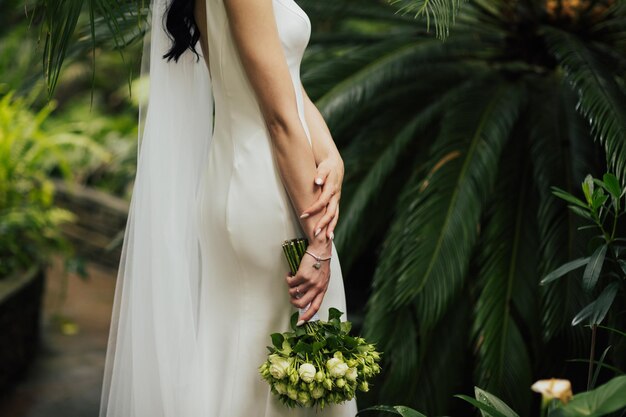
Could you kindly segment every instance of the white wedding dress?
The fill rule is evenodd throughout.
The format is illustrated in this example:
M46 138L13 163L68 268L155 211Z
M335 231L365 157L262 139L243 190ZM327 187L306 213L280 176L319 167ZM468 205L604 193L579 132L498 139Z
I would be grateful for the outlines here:
M100 417L260 417L303 416L352 417L357 413L356 401L326 406L322 412L304 408L289 409L282 405L259 375L258 367L266 358L271 333L288 331L290 316L297 310L290 304L284 277L289 268L280 247L284 240L305 236L282 181L273 156L272 144L253 89L247 78L230 31L223 0L206 0L211 80L202 58L198 61L188 57L175 65L188 66L195 87L192 97L177 97L181 89L161 86L164 97L151 96L146 125L146 137L163 135L162 144L145 142L141 144L137 175L127 229L116 291L103 388ZM296 95L299 115L310 142L300 87L300 63L311 34L311 23L305 12L292 0L273 0L274 15ZM340 264L333 244L330 284L318 314L326 321L329 306L347 312ZM208 113L204 120L184 119L197 108L209 108L203 94L212 94L206 83L212 84L215 114L211 143L185 146L186 132L209 138L212 124ZM184 178L193 178L195 162L199 165L197 189L184 194ZM197 229L197 238L180 238L179 228ZM182 120L185 124L153 119L162 117ZM150 130L159 123L168 123L157 132ZM186 109L175 108L186 99ZM166 202L154 208L155 201Z

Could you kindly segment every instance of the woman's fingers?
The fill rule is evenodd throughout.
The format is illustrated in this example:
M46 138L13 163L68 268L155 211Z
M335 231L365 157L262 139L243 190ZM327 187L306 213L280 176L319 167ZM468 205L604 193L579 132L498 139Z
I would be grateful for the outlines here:
M315 230L321 230L325 228L336 215L338 203L339 203L339 196L333 196L330 200L328 204L327 209L323 217L319 220L314 229ZM329 232L327 231L328 238L330 238Z
M320 185L324 184L330 172L330 171L329 167L328 169L325 164L319 164L317 168L316 175L314 180L315 184Z
M291 288L295 288L296 286L304 284L306 280L304 276L298 274L294 275L288 274L286 277L286 281L287 285Z
M306 322L312 318L318 311L321 306L326 290L324 290L316 294L316 295L311 302L311 304L307 310L303 314L299 316L299 320L298 323Z
M328 226L326 233L327 233L327 237L332 240L333 238L334 240L334 230L337 224L339 216L339 204L337 204L337 206L335 214Z
M308 208L304 210L300 217L304 218L325 208L328 204L330 200L334 195L338 195L334 186L328 184L323 187L322 192L316 201Z
M305 295L309 290L311 288L311 284L303 283L305 284L298 285L294 287L290 287L288 291L289 294L291 298L299 299L305 296Z

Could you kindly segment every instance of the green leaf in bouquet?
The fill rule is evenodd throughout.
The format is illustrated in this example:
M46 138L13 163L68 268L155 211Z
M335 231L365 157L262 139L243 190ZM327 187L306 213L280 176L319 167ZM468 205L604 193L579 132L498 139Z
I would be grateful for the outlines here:
M296 313L293 313L290 319L290 323L291 327L295 332L299 327L297 325L297 324L299 317L299 312L294 312Z
M272 333L271 336L272 342L276 349L282 349L284 340L284 336L280 333Z
M345 338L344 336L344 342L345 346L349 348L349 349L353 349L358 346L358 342L356 338L350 336L346 336Z
M341 345L336 335L331 335L326 338L327 347L332 351L333 350L337 350Z
M296 337L301 337L305 335L306 335L306 330L304 326L296 326L295 333Z
M293 348L293 352L295 352L299 354L308 354L312 353L312 346L302 341L298 341L298 342Z
M325 341L317 341L312 344L312 353L313 355L317 355L318 352L325 347L326 344Z
M334 319L340 320L340 319L343 314L344 313L337 309L336 308L330 307L328 316L329 320L330 321Z
M352 323L347 321L345 322L341 322L340 327L342 332L348 333L350 332L352 327Z

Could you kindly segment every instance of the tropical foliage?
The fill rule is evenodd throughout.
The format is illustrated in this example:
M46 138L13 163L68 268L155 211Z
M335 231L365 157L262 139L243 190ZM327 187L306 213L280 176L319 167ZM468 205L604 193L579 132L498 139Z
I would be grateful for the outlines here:
M42 133L41 125L51 110L51 105L35 115L29 111L27 102L23 99L15 99L10 92L0 100L0 236L0 278L4 277L45 261L52 251L69 251L69 246L60 233L60 225L72 220L72 215L66 211L53 206L53 187L47 175L55 155L66 140L62 137L50 137Z
M612 379L605 384L593 390L586 391L572 396L570 382L566 380L555 380L570 387L569 396L560 398L555 396L550 392L542 392L541 416L550 417L600 417L623 411L626 407L626 376L620 376ZM468 402L480 410L482 417L520 417L517 413L498 397L477 387L474 387L474 398L464 395L455 396ZM363 415L370 411L379 411L404 417L427 417L423 414L406 406L374 406L360 411L357 416ZM538 381L535 385L543 382L552 383L552 381Z
M586 322L591 329L591 345L587 386L589 390L594 385L598 375L593 373L595 357L596 339L598 327L608 318L609 346L603 354L599 364L602 365L608 351L612 347L613 365L626 370L626 341L619 327L624 327L624 322L621 317L626 311L626 287L624 282L626 274L626 239L618 237L617 232L624 229L619 221L626 213L626 187L621 187L616 177L611 174L605 174L602 180L587 176L582 185L584 201L567 192L557 188L553 192L569 203L569 208L589 224L582 227L597 232L592 238L589 246L593 249L591 255L568 262L549 274L540 282L544 285L562 277L571 271L584 267L581 286L593 296L593 300L581 309L572 320L573 326Z
M463 5L445 43L422 31L423 25L378 3L303 1L302 5L331 30L333 34L320 35L302 76L342 148L348 176L336 240L344 268L354 277L369 256L377 259L364 325L367 337L377 340L387 359L379 400L412 405L430 413L445 413L452 393L472 382L502 397L522 415L530 414L530 392L520 389L537 377L584 370L564 361L587 353L584 329L570 327L570 320L591 300L577 280L565 279L543 288L538 285L541 278L561 264L584 255L585 235L575 235L579 221L551 191L553 185L572 192L589 172L596 174L610 167L624 183L626 156L626 118L624 87L626 12L623 3L598 1L568 8L541 1L476 1ZM379 35L357 35L359 18L379 22L382 28ZM332 19L341 11L350 16L349 22ZM463 378L473 368L472 381Z

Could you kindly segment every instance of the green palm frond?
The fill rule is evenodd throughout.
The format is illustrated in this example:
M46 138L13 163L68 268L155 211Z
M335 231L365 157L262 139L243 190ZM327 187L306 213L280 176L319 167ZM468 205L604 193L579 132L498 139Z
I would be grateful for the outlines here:
M402 404L416 408L430 415L442 415L449 411L451 396L465 387L467 381L461 377L471 361L467 342L471 325L471 305L468 298L461 296L456 300L437 326L428 334L417 333L417 318L412 308L408 307L401 310L390 319L389 345L398 347L383 354L383 367L385 380L380 395L387 403Z
M43 24L41 26L42 35L45 40L43 58L44 73L48 88L48 94L50 98L56 87L61 69L69 51L78 41L76 33L83 9L87 8L89 35L92 48L101 41L103 36L113 41L116 48L121 50L130 43L139 39L145 25L144 19L147 5L145 0L38 0L35 10L42 15ZM104 26L108 28L108 34L104 35L100 29Z
M45 2L45 38L43 67L48 87L49 97L55 89L70 40L74 32L83 7L83 1L54 1L50 0Z
M362 1L357 1L315 0L296 0L299 5L316 19L343 21L346 19L366 19L369 21L388 21L397 24L404 24L414 26L414 18L407 16L394 13L393 9L380 2Z
M487 219L481 239L477 260L480 291L474 310L473 336L476 346L476 379L477 385L504 400L522 415L530 415L530 390L520 390L519 386L531 386L532 380L531 349L536 347L539 338L537 334L522 334L521 329L536 329L534 325L538 320L537 296L538 277L536 266L538 257L536 228L533 216L536 211L534 204L532 178L526 150L527 142L519 135L507 145L502 162L495 191L489 205Z
M339 250L358 243L358 237L371 221L369 218L371 213L368 209L381 192L383 187L393 173L397 171L397 164L411 143L416 141L417 135L422 134L441 114L450 100L452 94L448 94L430 105L423 111L417 114L413 119L409 121L395 137L391 139L389 144L378 157L368 170L366 176L360 181L354 194L348 200L341 224L337 228L335 243ZM342 268L349 269L352 258L342 257Z
M452 61L456 58L467 56L472 40L443 43L432 39L419 39L414 41L397 44L379 57L363 66L337 83L315 102L333 132L341 131L342 127L350 124L361 109L389 89L418 79L421 74L427 75L439 70L453 66L458 70L464 69ZM307 76L310 84L312 75L310 72ZM352 65L349 62L343 65Z
M522 91L519 87L496 81L487 85L483 83L464 93L448 111L442 122L442 130L432 150L430 171L426 177L407 186L401 206L404 211L396 221L404 225L388 235L374 279L374 293L370 301L370 305L380 304L388 314L407 304L414 304L423 328L429 328L438 321L449 302L458 291L464 280L471 250L476 240L478 223L482 208L493 184L500 154L524 100ZM385 319L377 314L371 314L370 319Z
M566 77L575 90L579 97L578 107L590 125L592 133L596 139L604 146L607 156L608 165L623 183L626 184L626 96L621 91L612 74L608 73L597 59L592 51L585 47L582 41L574 35L555 28L544 26L546 40L550 51L564 68Z
M437 37L444 39L450 34L450 26L454 24L456 18L462 6L468 0L390 0L390 4L399 6L398 11L403 14L412 14L415 18L422 17L426 17L427 27L429 31L431 19L433 19L435 24L436 32Z
M584 254L584 248L579 245L576 238L578 223L577 217L568 212L563 201L555 197L551 191L551 186L556 186L573 192L586 174L595 171L594 146L581 115L577 113L574 107L575 100L574 93L554 85L544 83L538 86L530 107L532 111L529 120L534 179L539 197L539 206L536 218L539 226L540 248L542 255L538 273L541 278L560 265ZM569 329L569 322L585 302L584 294L577 279L564 279L542 288L542 313L543 339L548 342L560 336L565 328L571 336L568 344L572 352L579 353L584 343L582 329Z

